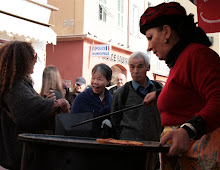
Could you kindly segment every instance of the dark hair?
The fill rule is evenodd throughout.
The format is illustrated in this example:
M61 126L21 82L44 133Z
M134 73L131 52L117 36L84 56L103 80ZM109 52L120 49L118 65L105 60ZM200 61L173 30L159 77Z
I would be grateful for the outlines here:
M36 61L37 56L35 56L35 52L33 48L30 43L26 42L18 41L8 41L10 42L5 42L0 48L0 78L1 86L0 91L3 92L8 89L11 89L16 82L18 80L22 77L26 76L26 75L30 74L30 70L33 66Z
M208 38L206 34L201 28L196 25L198 23L194 23L194 15L192 14L187 15L189 16L170 15L163 16L156 19L151 23L151 27L147 28L160 27L162 30L162 28L164 25L168 25L177 33L180 38L181 39L185 41L190 42L199 43L208 46L208 47L211 46L211 43Z
M108 81L111 81L112 77L112 71L110 67L108 65L101 63L102 64L98 64L94 66L92 70L92 74L96 73L98 71L102 73L100 74L103 74Z

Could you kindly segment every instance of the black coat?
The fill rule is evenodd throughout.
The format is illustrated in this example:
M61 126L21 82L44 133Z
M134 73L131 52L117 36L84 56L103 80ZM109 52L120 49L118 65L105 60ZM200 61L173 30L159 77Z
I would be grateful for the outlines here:
M4 95L0 94L0 105L1 103L0 112L1 110L0 117L0 161L0 165L11 170L15 170L20 169L22 150L22 145L17 139L18 133L36 133L45 129L47 129L48 124L48 120L52 120L49 116L50 113L54 104L53 100L43 98L34 90L32 84L30 80L26 78L18 81L8 93L7 91Z

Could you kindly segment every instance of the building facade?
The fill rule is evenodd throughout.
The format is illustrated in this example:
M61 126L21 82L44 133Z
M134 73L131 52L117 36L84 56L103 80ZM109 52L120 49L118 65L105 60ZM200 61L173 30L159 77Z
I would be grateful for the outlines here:
M131 80L131 76L129 70L127 62L130 55L136 51L143 51L149 53L151 64L151 70L147 73L151 80L152 79L159 81L165 84L167 77L169 73L169 69L164 61L160 61L152 52L147 52L147 40L145 36L140 33L139 28L139 19L147 7L156 5L165 1L163 0L111 0L70 0L66 1L54 0L47 1L60 9L50 18L50 24L54 25L53 29L57 34L57 45L47 45L47 58L46 65L56 65L61 73L62 78L66 81L69 87L73 88L76 77L83 76L89 84L91 76L91 69L98 63L105 63L111 67L113 71L113 84L116 75L120 72L125 73L127 80ZM197 19L196 5L188 0L183 1L177 1L187 9L187 13L193 13ZM212 47L215 51L219 51L219 41L218 36L215 38L215 43ZM98 52L94 53L94 49L98 50ZM107 50L103 50L105 46ZM211 35L212 37L217 35Z
M141 34L139 30L139 22L140 16L148 6L148 2L145 0L134 1L136 0L70 0L61 3L59 0L49 0L49 3L59 8L59 10L54 15L55 17L50 19L50 23L56 26L52 28L57 34L57 45L47 45L47 59L46 64L48 65L52 64L58 67L61 73L63 79L67 82L70 87L74 87L74 82L77 77L82 76L87 80L88 84L90 83L91 71L95 64L100 63L104 63L110 66L113 71L113 83L116 75L120 72L124 73L129 81L131 77L128 66L128 57L135 51L146 51L147 47L147 41L144 35ZM101 47L106 47L107 50L101 51ZM153 73L148 75L153 78ZM104 56L100 52L106 52ZM95 53L95 49L100 51Z

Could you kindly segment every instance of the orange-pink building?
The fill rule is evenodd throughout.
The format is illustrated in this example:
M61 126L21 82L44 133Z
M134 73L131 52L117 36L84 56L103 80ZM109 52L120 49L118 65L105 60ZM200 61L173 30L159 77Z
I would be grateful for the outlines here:
M91 0L87 1L83 0L69 0L64 3L58 0L47 0L50 4L55 6L60 9L53 13L50 19L50 24L55 26L51 28L57 33L57 45L47 45L47 54L46 65L55 65L60 71L62 78L67 82L68 86L73 88L77 77L83 76L90 85L91 71L95 64L100 63L104 63L111 67L113 71L113 79L112 84L114 84L115 76L120 72L124 73L129 81L131 78L127 62L129 57L133 52L138 51L147 52L147 38L139 32L139 22L140 16L150 4L145 2L145 0L134 1L124 0L113 1L107 0ZM149 78L159 80L156 78L166 79L167 75L167 70L162 67L166 64L159 61L154 61L154 54L150 52L148 54L151 59L151 70L147 73ZM102 47L105 47L109 49L103 51L98 50ZM165 77L154 76L154 72L161 75ZM98 53L92 50L97 46ZM102 52L105 55L101 55Z

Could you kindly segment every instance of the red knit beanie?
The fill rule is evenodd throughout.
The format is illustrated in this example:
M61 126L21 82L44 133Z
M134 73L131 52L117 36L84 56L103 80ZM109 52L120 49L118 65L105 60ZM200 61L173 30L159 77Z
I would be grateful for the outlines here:
M141 17L140 20L140 29L141 33L145 35L147 29L151 28L153 27L152 23L159 18L166 16L174 15L179 16L186 16L186 12L184 8L179 3L175 2L171 2L167 3L162 3L154 7L150 7L148 8L147 9Z

